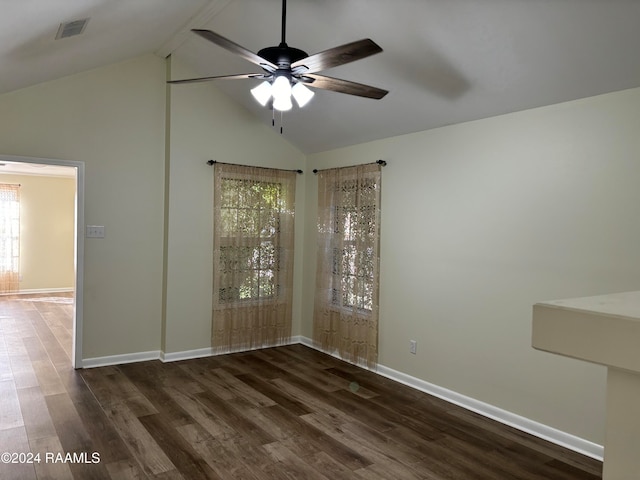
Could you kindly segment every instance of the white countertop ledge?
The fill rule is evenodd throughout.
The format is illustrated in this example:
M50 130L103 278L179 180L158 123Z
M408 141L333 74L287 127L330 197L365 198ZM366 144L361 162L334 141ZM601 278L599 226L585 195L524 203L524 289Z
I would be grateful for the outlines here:
M640 373L640 291L539 302L533 306L532 339L532 346L537 349L599 364Z

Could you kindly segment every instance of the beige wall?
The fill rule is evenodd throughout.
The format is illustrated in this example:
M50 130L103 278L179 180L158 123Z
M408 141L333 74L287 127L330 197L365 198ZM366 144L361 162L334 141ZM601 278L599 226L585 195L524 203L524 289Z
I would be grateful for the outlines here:
M84 307L83 358L155 350L159 349L162 282L165 82L164 77L164 60L151 54L6 94L0 95L0 154L52 158L85 162L85 224L105 225L105 239L85 238L84 277Z
M73 289L75 281L74 264L75 192L76 187L75 178L53 177L26 175L0 174L0 183L21 184L20 191L21 214L20 261L20 291Z
M640 202L640 88L374 142L309 156L307 170L386 159L390 164L383 170L382 191L380 363L392 368L600 444L604 442L605 368L532 350L531 346L531 308L536 301L640 289L640 218L637 213ZM307 184L304 335L311 336L315 246L316 180L309 175ZM418 341L418 354L409 354L409 339Z
M243 108L234 103L211 84L202 83L185 86L172 86L170 90L170 134L168 227L167 258L167 284L165 318L165 343L162 349L168 353L185 351L210 347L211 333L213 238L213 168L205 163L210 159L222 162L290 169L304 169L305 156L274 131L269 123L256 118ZM300 330L302 255L303 246L304 176L299 176L296 188L296 251L295 256L293 334L298 335ZM196 76L181 66L178 55L173 55L171 62L171 78L185 78Z

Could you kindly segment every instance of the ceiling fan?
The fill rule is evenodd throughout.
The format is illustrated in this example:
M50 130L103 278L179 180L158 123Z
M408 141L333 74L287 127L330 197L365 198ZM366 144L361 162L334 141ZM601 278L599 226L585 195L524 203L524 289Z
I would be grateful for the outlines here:
M292 96L301 108L310 101L314 94L308 87L316 88L373 99L382 99L389 91L367 85L317 74L319 71L349 63L381 52L382 48L370 39L364 39L339 46L311 55L299 49L288 46L285 39L286 25L286 0L282 0L282 18L281 43L277 46L262 48L257 54L210 30L194 29L192 31L207 40L261 67L264 72L233 75L215 76L169 81L170 84L184 84L223 79L231 80L240 79L253 79L264 80L261 84L251 90L254 97L261 105L270 107L281 112L289 110L293 107Z

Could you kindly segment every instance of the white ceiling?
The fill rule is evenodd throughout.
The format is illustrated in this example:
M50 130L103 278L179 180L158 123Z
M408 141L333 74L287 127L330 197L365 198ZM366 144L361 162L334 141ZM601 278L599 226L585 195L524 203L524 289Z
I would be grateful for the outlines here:
M303 151L309 153L565 101L640 86L640 0L288 0L287 43L310 54L362 38L371 38L384 49L383 53L321 73L391 90L385 98L379 101L319 90L309 106L284 114L284 136ZM280 0L0 0L2 12L0 19L0 93L150 52L163 56L173 52L200 75L223 75L258 71L255 66L189 32L189 28L208 28L255 52L280 43ZM256 84L254 80L218 81L217 86L270 125L271 113L256 104L247 91ZM84 35L54 41L60 22L91 16ZM200 85L175 85L170 88L204 88Z

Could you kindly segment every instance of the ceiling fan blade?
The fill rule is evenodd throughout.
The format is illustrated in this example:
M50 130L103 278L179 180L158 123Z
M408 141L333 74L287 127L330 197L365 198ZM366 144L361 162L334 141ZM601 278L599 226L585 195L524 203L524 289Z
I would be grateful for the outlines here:
M224 75L225 76L212 76L195 78L178 80L167 81L167 83L172 84L187 84L192 83L203 82L213 80L225 80L248 79L254 78L257 79L266 79L271 75L259 73L252 73L250 74Z
M193 32L215 44L259 66L265 65L274 70L278 68L276 65L234 42L212 31L203 29L192 29Z
M326 50L297 61L291 64L292 69L296 69L296 67L306 67L306 69L301 69L300 74L312 73L349 63L372 55L381 52L382 48L370 39L364 39L353 42Z
M353 95L375 99L382 99L389 91L375 87L350 81L320 75L310 74L304 74L300 79L309 87L317 88ZM310 82L306 79L314 79Z

